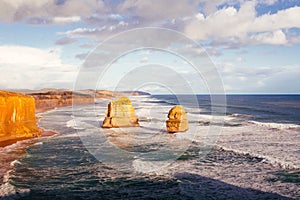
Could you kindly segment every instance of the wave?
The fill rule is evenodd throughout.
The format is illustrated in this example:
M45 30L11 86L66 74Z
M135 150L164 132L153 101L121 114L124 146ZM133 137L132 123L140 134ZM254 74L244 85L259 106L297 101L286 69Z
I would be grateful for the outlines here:
M296 170L300 169L300 166L294 164L286 161L284 161L281 159L277 159L266 155L256 154L252 152L248 151L243 151L235 149L224 147L225 146L216 145L216 147L217 149L226 151L233 152L233 153L245 156L245 155L250 156L254 158L259 158L263 160L260 162L265 162L270 164L276 167L282 168L283 169L292 170Z
M37 142L32 145L33 146L43 145L43 142Z
M229 116L240 118L245 119L251 119L256 118L256 117L252 115L242 114L236 113L232 113L234 114L229 114Z
M82 128L82 127L77 125L75 120L73 119L66 122L66 127L75 129L76 130L83 130L86 128Z
M300 128L300 125L295 124L291 124L275 123L264 122L252 121L248 121L248 123L253 124L260 126L265 127L272 129L277 129L281 130L288 129L296 129Z
M152 173L157 174L162 173L163 169L165 168L173 162L173 160L169 161L146 161L139 159L135 159L134 161L133 159L132 165L136 172L147 173Z
M0 156L1 160L0 165L0 180L2 183L0 186L0 198L3 199L13 199L22 197L28 194L29 190L16 188L15 186L10 183L10 179L14 170L15 166L20 164L22 163L18 160L25 156L25 149L36 142L36 139L27 139L29 140L25 140L19 141L11 145L1 148L0 149Z
M188 118L189 122L192 121L198 121L200 123L205 123L218 124L227 123L236 120L236 118L231 116L214 115L206 114L196 114L188 113Z
M15 160L11 162L10 165L11 166L15 166L16 164L20 164L22 163L18 160Z
M24 189L18 188L11 184L7 182L1 185L0 186L0 194L1 200L5 200L18 199L26 196L30 193L30 189Z
M1 171L7 171L3 174L0 174L1 177L2 175L2 183L0 186L0 199L6 200L17 199L18 199L25 196L29 194L30 190L28 189L24 189L18 188L12 184L11 185L10 180L14 171L14 167L18 164L22 164L21 163L18 159L21 159L19 158L9 163L2 163L1 166Z

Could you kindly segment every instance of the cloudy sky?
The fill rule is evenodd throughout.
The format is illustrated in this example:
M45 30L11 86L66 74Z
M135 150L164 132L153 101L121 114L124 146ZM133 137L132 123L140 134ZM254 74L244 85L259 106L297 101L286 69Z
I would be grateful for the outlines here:
M300 93L300 0L255 0L251 1L241 0L100 0L0 0L0 89L36 89L48 87L65 88L72 89L87 55L95 49L99 44L115 34L136 28L151 27L167 28L180 32L196 42L204 48L220 74L226 93ZM131 59L139 62L141 66L164 58L173 59L173 62L161 63L167 65L179 65L178 61L165 53L150 52L147 50L121 59L117 62L119 67L130 65ZM146 78L148 74L141 71L137 74L141 79ZM112 89L104 83L101 89ZM188 74L189 70L179 69ZM181 64L181 68L185 68L185 64ZM114 79L112 75L106 79ZM189 52L195 55L195 50ZM189 79L193 79L192 72ZM160 69L154 66L155 70ZM111 72L116 73L117 69Z

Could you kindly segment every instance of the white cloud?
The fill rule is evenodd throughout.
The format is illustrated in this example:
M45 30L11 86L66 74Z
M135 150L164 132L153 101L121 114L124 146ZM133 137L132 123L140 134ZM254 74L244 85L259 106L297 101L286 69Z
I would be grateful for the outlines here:
M11 22L27 20L32 21L30 20L36 18L43 19L46 21L50 21L56 23L78 22L80 17L87 17L98 10L102 10L104 7L104 3L101 1L90 1L74 0L62 1L60 4L59 1L49 0L0 0L0 21ZM42 24L43 20L39 20Z
M24 21L35 24L50 24L75 23L81 21L94 26L94 28L78 28L74 30L66 31L66 34L75 37L89 37L93 39L101 40L109 35L132 28L148 26L168 27L179 31L183 31L192 38L201 41L210 40L215 44L233 44L237 45L246 44L263 44L280 45L294 42L298 43L298 39L287 37L285 29L295 28L300 28L300 7L293 7L279 11L273 14L268 13L258 17L255 8L259 4L265 4L270 5L274 4L277 0L256 0L252 1L238 0L182 0L176 3L172 0L154 0L150 1L140 0L128 0L119 2L99 1L93 0L89 1L75 0L62 1L46 0L2 0L0 3L0 21L12 22L15 21ZM236 9L235 5L240 5L240 9ZM223 8L218 10L218 6Z
M146 26L165 27L172 28L176 30L181 30L184 23L184 19L188 18L192 15L197 12L197 0L182 0L176 3L172 0L163 0L165 1L157 0L148 1L140 0L128 0L118 3L106 2L105 6L102 9L90 14L90 16L82 19L86 24L95 26L95 29L81 27L80 30L76 29L67 31L66 34L73 35L73 37L86 37L99 40L116 33L133 28L145 27Z
M175 4L174 0L153 0L149 1L141 0L126 0L123 4L119 5L118 9L120 13L125 13L128 15L140 17L140 18L148 20L158 20L160 21L164 19L172 19L185 16L189 16L197 11L197 1L195 0L181 0L180 3L176 2Z
M300 28L300 7L294 7L279 11L274 14L265 14L261 16L257 16L255 6L258 4L254 1L247 1L241 5L239 10L233 7L226 7L215 12L205 17L204 15L198 14L187 25L184 32L189 36L197 40L205 41L206 40L224 41L243 44L273 44L271 45L285 44L289 43L283 30L283 29L296 28Z
M65 33L61 33L59 34L74 35L87 34L97 32L95 31L99 31L102 29L91 28L93 29L83 28L75 28L77 29L66 31Z
M79 16L73 16L69 17L54 17L53 20L54 23L72 23L81 21L81 17Z
M67 32L61 32L57 34L62 35L66 35L73 38L89 38L96 39L100 37L103 37L104 33L104 30L108 29L106 28L108 27L104 26L100 28L78 28L71 30L65 31Z
M278 30L273 32L260 33L253 35L250 38L259 44L266 44L279 45L283 45L288 43L286 36L283 32L282 30Z
M216 12L217 11L219 6L230 6L242 4L248 0L198 0L199 3L203 5L202 6L201 9L204 14L208 16ZM279 0L252 0L252 2L263 5L271 5L277 2Z
M256 18L253 22L253 27L249 30L258 32L267 31L274 31L280 29L287 29L289 28L300 27L300 7L293 7L283 10L281 10L274 14L266 14Z
M62 38L61 38L54 43L57 45L66 45L71 44L77 41L77 40L73 38L64 37Z
M128 29L149 26L153 26L170 28L175 30L182 31L192 38L198 41L211 41L213 45L229 45L233 46L266 44L277 45L282 45L290 43L294 43L298 41L295 37L291 38L287 36L288 29L296 27L300 28L300 7L293 7L281 10L273 14L268 13L258 17L256 10L257 5L265 4L270 5L275 3L275 0L252 1L236 0L183 0L177 3L172 0L166 0L162 1L158 0L149 1L139 0L128 0L117 3L98 1L98 5L93 1L87 1L73 0L67 1L61 5L56 5L45 0L43 4L33 6L35 11L28 10L32 19L27 22L44 24L55 23L65 23L82 21L89 25L93 25L93 28L77 28L73 30L66 31L65 34L72 37L85 37L100 41L111 35ZM43 5L43 10L47 3L47 11L42 13L37 11L36 7ZM19 12L19 7L24 7L24 3L16 6L15 11ZM37 17L50 16L50 20L42 18ZM239 9L235 7L236 5L240 5ZM201 8L197 5L201 3ZM218 10L218 6L223 8Z
M0 87L4 89L15 88L26 88L31 89L47 87L71 87L76 77L77 67L71 65L65 64L61 61L60 54L60 50L39 49L31 47L21 46L0 46L0 66L1 72Z

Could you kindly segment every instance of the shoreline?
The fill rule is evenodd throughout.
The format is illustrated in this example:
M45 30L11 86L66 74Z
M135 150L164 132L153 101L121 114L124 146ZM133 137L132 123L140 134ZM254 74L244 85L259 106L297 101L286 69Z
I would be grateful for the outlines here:
M33 139L37 139L41 138L48 137L56 135L60 134L59 133L55 131L45 130L41 133L41 136L39 137L30 137L14 138L6 140L0 141L0 148L4 148L8 146L12 145L20 141Z
M0 150L1 150L0 154L4 153L4 155L9 155L10 150L11 151L20 151L19 155L14 157L0 158L1 162L0 161L0 166L2 170L0 170L0 191L3 184L4 185L8 183L6 179L5 181L5 175L6 177L8 172L14 168L14 164L11 164L17 160L24 158L26 155L26 149L31 146L38 142L41 138L51 137L59 134L60 133L52 130L46 130L42 127L38 127L43 131L39 137L26 137L14 138L10 138L6 140L0 141ZM55 108L53 109L44 109L43 112L36 112L37 120L41 120L42 116L37 116L51 110L54 110ZM0 197L1 199L1 194Z
M36 139L40 137L23 137L21 138L14 138L6 140L0 141L0 148L4 148L8 146L12 145L20 141L32 139Z

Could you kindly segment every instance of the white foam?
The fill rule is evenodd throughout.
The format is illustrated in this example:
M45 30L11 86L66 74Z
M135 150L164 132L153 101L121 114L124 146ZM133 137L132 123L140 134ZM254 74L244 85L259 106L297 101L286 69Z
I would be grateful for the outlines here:
M239 118L248 119L255 118L255 117L251 115L243 114L234 113L234 114L231 115L231 116Z
M11 166L15 166L17 164L21 164L21 162L17 160L15 160L11 162L10 165Z
M284 161L282 159L276 158L266 155L258 154L248 151L243 151L235 149L229 148L222 146L217 145L216 147L222 150L229 151L231 151L240 155L250 155L251 157L255 157L263 159L263 162L266 162L271 164L275 166L279 166L280 168L287 169L299 169L300 167L290 162Z
M76 130L83 130L85 129L81 126L78 126L78 122L77 124L76 122L73 118L72 120L70 120L66 122L66 126L69 128L72 128Z
M230 116L214 115L204 114L200 114L188 113L188 117L189 119L198 120L204 122L215 122L230 121L234 120L237 118Z
M35 143L31 146L38 146L43 144L43 142L38 142L36 143Z
M0 199L9 200L14 199L18 199L27 195L30 191L29 189L24 189L18 188L11 184L10 184L9 180L13 171L14 170L10 170L6 172L3 177L3 183L4 184L0 185ZM16 160L12 162L13 164L13 162L17 163L18 161Z
M3 179L3 183L9 182L10 176L10 172L11 174L12 170L9 170L4 174Z
M67 127L71 127L72 128L76 126L76 124L75 120L72 119L72 120L67 121L66 124Z
M2 149L2 151L9 151L19 146L20 146L21 143L19 141L15 143L4 147L0 149Z
M171 164L175 160L169 161L144 161L140 159L135 159L132 163L132 165L135 170L135 171L145 173L154 173L156 174L160 172L160 171L164 171L164 167L165 168Z
M254 121L248 121L249 123L259 125L257 126L261 126L269 128L280 129L280 130L287 129L291 129L300 128L300 125L293 124L289 124L275 123L260 122Z
M1 185L0 186L0 194L1 200L6 200L17 199L25 196L29 194L30 190L31 189L23 189L17 188L11 184L7 182Z

